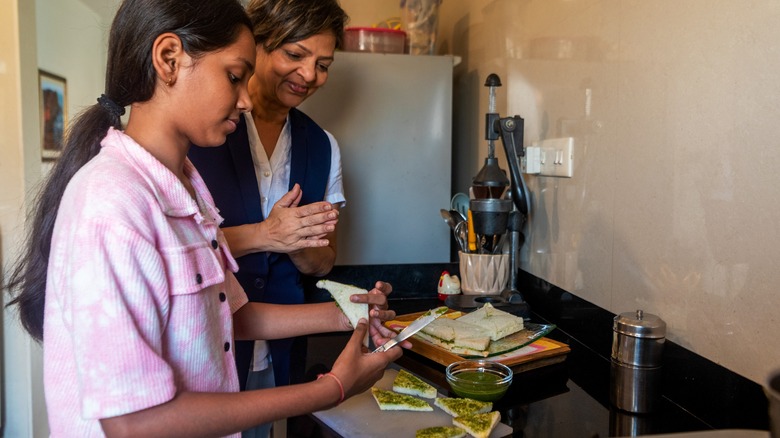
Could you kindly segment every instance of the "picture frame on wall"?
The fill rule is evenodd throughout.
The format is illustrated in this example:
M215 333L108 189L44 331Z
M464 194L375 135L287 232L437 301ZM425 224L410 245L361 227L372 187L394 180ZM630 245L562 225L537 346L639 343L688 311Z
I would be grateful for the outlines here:
M42 158L44 161L57 159L62 151L64 134L68 120L67 107L67 82L65 78L43 70L39 70L39 96Z

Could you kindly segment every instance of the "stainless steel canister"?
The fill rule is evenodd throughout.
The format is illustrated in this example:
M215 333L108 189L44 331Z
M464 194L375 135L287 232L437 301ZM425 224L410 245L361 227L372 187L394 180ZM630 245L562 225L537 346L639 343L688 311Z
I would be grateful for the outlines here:
M613 329L613 339L611 359L611 379L610 398L614 406L625 411L637 413L651 413L656 407L660 397L662 356L667 324L656 315L647 314L640 310L633 312L622 313L614 318Z

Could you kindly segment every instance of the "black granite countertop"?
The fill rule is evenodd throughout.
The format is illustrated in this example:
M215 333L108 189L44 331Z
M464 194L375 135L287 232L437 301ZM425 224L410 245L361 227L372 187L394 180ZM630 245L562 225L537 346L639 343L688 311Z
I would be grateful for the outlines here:
M664 351L662 397L658 408L651 414L630 414L618 410L609 403L610 380L610 357L612 337L612 314L528 274L521 273L520 288L530 306L532 322L556 324L557 328L547 336L569 345L571 349L564 362L517 373L506 396L494 405L502 413L502 422L511 426L518 437L611 437L721 429L768 429L767 403L761 387L679 346L667 341ZM399 315L425 310L441 305L436 296L436 285L442 270L457 273L457 264L433 264L429 265L401 265L374 267L336 267L328 278L370 288L377 279L391 282L395 288L390 300L391 306ZM306 375L308 379L330 366L348 339L346 334L313 335L307 339ZM437 384L445 394L449 392L444 376L444 366L407 350L397 364ZM308 416L291 420L288 437L339 436ZM328 300L328 296L307 286L312 301Z

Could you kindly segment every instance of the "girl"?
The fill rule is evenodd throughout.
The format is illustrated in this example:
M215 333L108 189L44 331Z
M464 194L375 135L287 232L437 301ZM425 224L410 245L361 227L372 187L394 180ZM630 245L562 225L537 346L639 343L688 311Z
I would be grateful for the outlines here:
M346 398L367 389L380 378L386 366L401 355L400 348L379 354L363 354L360 341L369 327L362 321L329 373L314 382L280 388L239 393L234 360L234 339L272 339L351 328L347 319L333 303L284 306L248 302L233 273L237 267L218 225L222 220L203 181L186 156L190 142L206 146L218 146L235 130L241 113L252 109L246 86L255 66L255 47L248 18L236 0L125 0L119 8L110 33L105 93L72 124L60 158L38 199L25 253L13 272L8 288L19 291L11 303L19 306L23 326L44 345L44 384L52 436L226 436L258 424L331 407ZM363 299L381 319L392 318L395 312L384 310L390 286L382 283ZM372 317L370 327L374 342L381 346L391 333ZM120 118L129 104L131 111L126 128L122 132Z

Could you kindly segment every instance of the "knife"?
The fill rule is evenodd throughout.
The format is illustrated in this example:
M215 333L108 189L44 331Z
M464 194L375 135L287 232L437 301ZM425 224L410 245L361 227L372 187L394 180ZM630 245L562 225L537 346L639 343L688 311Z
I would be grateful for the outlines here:
M410 337L417 332L449 310L445 305L426 312L415 320L397 335L392 339L376 349L373 353L386 351L394 346Z

